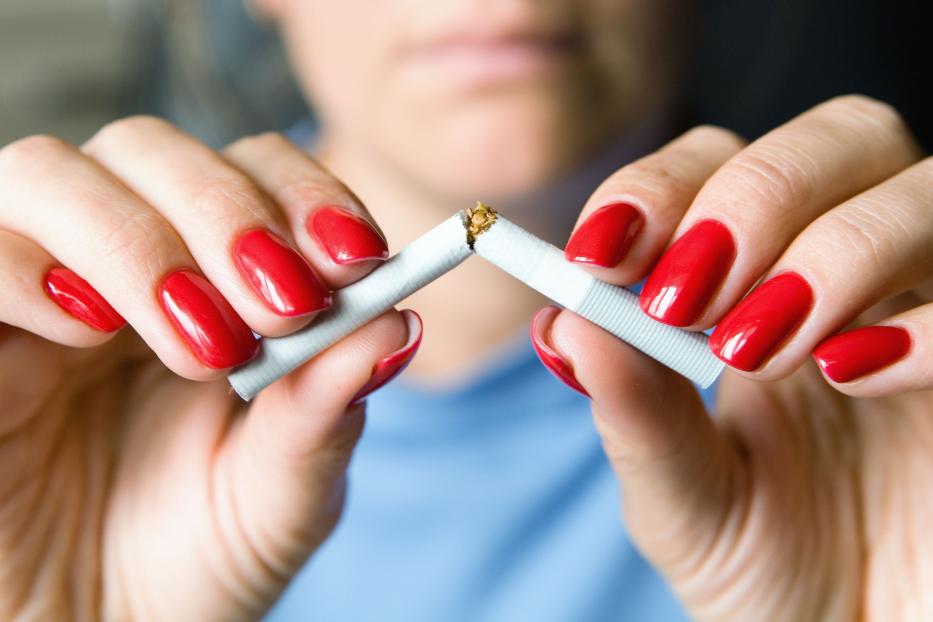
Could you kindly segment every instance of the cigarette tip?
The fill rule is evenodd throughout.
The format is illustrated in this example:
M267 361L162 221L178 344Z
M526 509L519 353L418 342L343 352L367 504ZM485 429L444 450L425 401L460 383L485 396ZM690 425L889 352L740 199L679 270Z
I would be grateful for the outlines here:
M493 208L478 200L475 206L466 210L464 217L464 226L466 230L466 239L469 247L472 251L477 237L488 230L496 222L498 214Z

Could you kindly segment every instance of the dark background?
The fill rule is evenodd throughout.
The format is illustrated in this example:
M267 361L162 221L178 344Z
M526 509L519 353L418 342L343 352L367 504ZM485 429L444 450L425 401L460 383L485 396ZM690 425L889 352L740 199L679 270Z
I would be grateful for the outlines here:
M933 1L824 0L767 2L740 0L710 2L701 22L686 95L697 120L724 125L751 139L822 101L839 94L858 93L869 95L893 104L907 120L928 153L933 147L933 97L930 83L933 78Z

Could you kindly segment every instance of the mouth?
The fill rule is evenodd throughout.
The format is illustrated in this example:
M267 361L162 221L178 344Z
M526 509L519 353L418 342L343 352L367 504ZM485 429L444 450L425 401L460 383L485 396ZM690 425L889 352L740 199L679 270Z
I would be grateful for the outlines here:
M569 33L547 34L515 33L494 36L470 34L461 34L420 46L409 48L403 56L403 69L411 78L441 83L450 87L479 88L552 77L569 68L582 56L582 37Z

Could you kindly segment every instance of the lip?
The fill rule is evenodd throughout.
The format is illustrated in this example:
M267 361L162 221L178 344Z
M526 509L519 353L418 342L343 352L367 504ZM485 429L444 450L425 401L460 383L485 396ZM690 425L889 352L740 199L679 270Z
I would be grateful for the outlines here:
M571 33L541 34L517 32L498 34L462 33L421 45L408 48L402 57L404 72L411 78L464 88L478 88L551 77L571 66L581 56L582 38Z

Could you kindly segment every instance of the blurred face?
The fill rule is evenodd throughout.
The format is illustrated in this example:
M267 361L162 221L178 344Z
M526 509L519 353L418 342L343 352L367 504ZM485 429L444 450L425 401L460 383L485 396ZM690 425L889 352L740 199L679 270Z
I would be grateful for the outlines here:
M364 155L427 192L448 200L469 201L479 197L500 200L526 193L576 165L621 134L659 104L670 86L676 57L679 0L258 0L264 10L279 23L300 81L322 123L324 144Z

